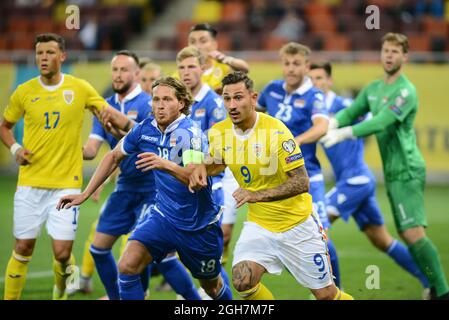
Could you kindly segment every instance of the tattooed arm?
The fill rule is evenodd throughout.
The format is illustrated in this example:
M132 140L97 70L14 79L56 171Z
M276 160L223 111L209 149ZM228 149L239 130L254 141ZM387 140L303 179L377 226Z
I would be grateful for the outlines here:
M233 196L236 200L237 204L237 208L247 202L251 203L258 202L267 202L286 199L309 191L309 180L305 165L286 172L289 177L287 181L276 187L258 191L251 191L240 188L233 193Z

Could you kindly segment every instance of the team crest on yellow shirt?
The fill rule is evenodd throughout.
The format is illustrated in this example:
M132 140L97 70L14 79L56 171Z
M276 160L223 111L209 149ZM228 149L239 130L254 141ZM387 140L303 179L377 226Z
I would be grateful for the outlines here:
M73 90L64 90L63 92L63 96L64 100L67 104L71 104L73 102L74 98L74 94Z
M262 144L258 143L254 143L253 146L253 151L256 157L256 158L260 158L260 157L262 154L263 148Z

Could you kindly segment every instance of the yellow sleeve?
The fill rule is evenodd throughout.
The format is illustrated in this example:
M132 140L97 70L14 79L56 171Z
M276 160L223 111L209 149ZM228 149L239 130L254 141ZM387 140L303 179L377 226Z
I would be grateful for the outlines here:
M215 163L224 163L224 160L222 156L222 152L221 151L223 146L222 141L222 136L220 131L213 126L208 132L208 137L209 145L208 154L216 161L220 161Z
M304 165L305 164L303 155L299 147L295 141L293 135L288 128L284 126L281 130L280 128L277 141L278 143L277 149L278 151L278 156L279 162L284 172L286 172Z
M20 94L18 89L16 89L11 96L8 104L4 112L4 119L9 122L11 123L15 123L17 122L23 117L24 113L24 105L21 100Z
M86 108L87 108L93 112L94 111L101 111L108 105L105 99L101 96L99 94L87 81L83 80L81 80L82 85L84 89L86 92Z

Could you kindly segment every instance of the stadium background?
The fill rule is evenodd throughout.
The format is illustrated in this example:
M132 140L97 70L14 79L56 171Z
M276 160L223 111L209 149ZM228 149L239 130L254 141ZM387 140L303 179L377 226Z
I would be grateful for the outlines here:
M0 28L0 113L4 110L11 92L21 83L37 75L32 49L35 33L47 31L59 32L67 38L68 58L64 71L87 80L102 94L110 90L110 78L109 61L114 51L124 48L134 49L140 56L148 56L161 64L165 74L171 74L175 69L174 58L177 50L186 44L187 30L196 22L210 22L219 30L219 49L229 54L246 59L250 65L250 73L259 91L272 79L282 77L276 50L289 39L278 34L276 30L289 8L293 8L297 18L303 21L303 31L294 40L308 44L314 50L312 60L330 59L334 64L335 92L350 97L371 80L382 76L382 70L378 62L379 36L389 31L401 31L409 36L411 48L410 63L404 68L407 75L417 88L420 105L415 125L421 150L426 161L428 173L428 188L426 192L426 206L431 227L429 231L440 250L447 274L449 274L449 259L448 238L445 232L449 226L449 218L446 205L449 191L449 52L448 1L436 1L442 3L442 12L430 7L421 12L418 6L421 1L402 1L398 4L380 0L374 1L335 0L329 1L273 1L269 0L237 1L230 0L220 1L156 1L8 1L0 3L1 20ZM341 254L343 285L358 298L357 289L361 298L404 298L417 299L418 285L369 245L352 222L348 224L338 223L332 232ZM3 273L12 247L12 201L15 188L17 167L6 148L0 148L0 290L4 287ZM49 298L52 281L49 272L51 259L48 240L44 230L29 270L37 277L29 279L25 291L24 298ZM365 159L380 181L378 196L390 231L395 234L390 211L382 186L381 166L377 145L373 138L367 138ZM75 251L79 263L82 248L90 223L96 216L100 205L89 202L83 209ZM305 290L296 295L297 286L290 283L288 274L280 278L270 278L269 283L277 297L288 299L307 297ZM370 264L379 265L384 272L381 291L365 289L365 267ZM68 30L65 23L68 15L65 10L70 3L80 3L80 30ZM366 30L365 21L368 16L363 10L372 3L380 9L380 30ZM97 24L96 44L92 47L81 40L81 32L89 23ZM263 24L254 23L251 14L265 2ZM91 125L91 115L87 113L82 138L87 139ZM88 177L101 157L85 164L85 172ZM331 177L328 163L320 150L320 157L327 177ZM102 294L101 286L96 277L94 298ZM173 298L168 294L155 293L155 298ZM244 208L239 216L239 225L244 218ZM235 242L238 231L234 235Z

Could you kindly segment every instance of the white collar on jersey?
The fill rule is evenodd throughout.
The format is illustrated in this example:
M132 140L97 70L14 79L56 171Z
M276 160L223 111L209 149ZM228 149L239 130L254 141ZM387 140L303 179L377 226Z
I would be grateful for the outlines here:
M246 131L242 133L242 132L240 129L236 128L234 124L233 124L232 128L233 132L237 139L238 139L242 141L250 139L249 138L252 134L258 123L259 119L259 112L256 112L256 120L252 128L247 130Z
M126 103L126 102L131 100L133 99L142 92L142 90L140 84L136 84L138 85L127 95L125 97L122 102L122 103ZM120 104L119 100L119 96L117 92L115 95L115 102L116 104Z
M329 111L334 101L337 96L335 92L331 90L326 94L325 101L325 106Z
M297 94L302 95L304 94L313 87L313 84L311 80L308 76L305 76L302 83L292 94L296 93ZM286 91L286 84L284 80L283 86L282 84L284 90Z
M173 131L178 127L180 122L185 118L186 118L186 115L182 113L179 117L170 124L167 127L164 133L165 134L169 133ZM160 131L158 127L156 119L152 119L151 123L158 131Z
M38 78L39 83L46 89L50 91L54 91L60 87L63 84L64 80L64 75L65 74L61 73L61 79L58 84L54 85L45 85L42 81L40 75Z
M207 94L211 89L207 84L203 84L199 91L194 98L195 101L197 102L201 102Z

